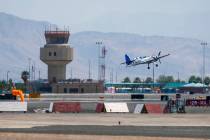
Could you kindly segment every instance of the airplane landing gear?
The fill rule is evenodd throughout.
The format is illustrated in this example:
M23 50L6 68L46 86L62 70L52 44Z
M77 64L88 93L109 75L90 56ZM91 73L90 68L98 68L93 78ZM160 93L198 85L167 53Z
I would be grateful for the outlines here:
M147 68L150 69L149 65Z
M154 65L157 67L158 67L158 64Z

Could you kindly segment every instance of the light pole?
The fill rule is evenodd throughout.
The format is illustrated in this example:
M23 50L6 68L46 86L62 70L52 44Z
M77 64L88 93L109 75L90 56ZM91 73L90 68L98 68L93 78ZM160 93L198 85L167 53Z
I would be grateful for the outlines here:
M152 63L153 65L153 74L152 72L153 76L153 92L154 90L155 84L154 86L155 82L155 77L154 79L155 75L154 64L154 62Z
M100 64L101 60L100 61L101 57L101 48L102 42L98 41L99 42L96 42L97 47L98 45L98 52L99 50L98 55L98 79L100 82L101 78L101 68Z
M180 83L179 75L179 71L177 74L178 74L178 83Z
M202 80L203 86L204 86L205 72L205 47L207 46L207 42L201 42L201 44L203 51L203 67L202 76ZM203 88L203 93L204 91L204 87Z
M29 64L29 80L30 82L31 74L31 70L30 72L31 67L30 69L31 63L31 58L28 58Z
M8 84L9 72L11 71L7 71L7 84Z

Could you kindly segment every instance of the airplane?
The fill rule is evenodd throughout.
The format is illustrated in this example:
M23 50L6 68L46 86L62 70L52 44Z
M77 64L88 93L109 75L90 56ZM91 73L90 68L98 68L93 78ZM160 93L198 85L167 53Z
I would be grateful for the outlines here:
M142 64L146 64L149 66L146 68L150 69L150 65L151 63L155 63L155 66L158 67L158 65L157 61L159 61L160 65L161 63L160 59L164 57L168 56L171 54L162 55L161 57L161 51L160 51L157 56L149 56L137 57L132 60L131 60L127 54L125 54L125 62L121 63L122 64L126 64L128 66L134 66Z

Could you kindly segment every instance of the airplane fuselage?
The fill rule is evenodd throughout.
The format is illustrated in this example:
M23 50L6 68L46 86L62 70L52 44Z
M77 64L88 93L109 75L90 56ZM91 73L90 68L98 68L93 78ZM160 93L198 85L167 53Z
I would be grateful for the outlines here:
M152 63L157 61L155 60L154 59L152 56L146 56L144 57L138 57L134 58L132 62L130 62L132 63L127 66L135 66L141 64L147 64Z

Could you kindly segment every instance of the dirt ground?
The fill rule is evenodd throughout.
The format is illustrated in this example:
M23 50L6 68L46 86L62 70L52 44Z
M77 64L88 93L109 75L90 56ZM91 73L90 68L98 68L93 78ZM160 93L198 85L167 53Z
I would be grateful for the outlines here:
M0 133L0 139L3 140L209 140L207 139L201 139L195 138L197 139L191 138L181 138L163 137L154 137L136 136L105 136L99 135L101 136L95 135L72 135L54 134L32 134L12 133Z

